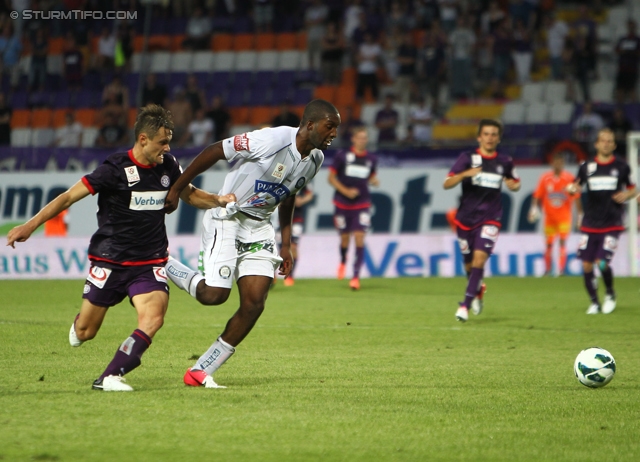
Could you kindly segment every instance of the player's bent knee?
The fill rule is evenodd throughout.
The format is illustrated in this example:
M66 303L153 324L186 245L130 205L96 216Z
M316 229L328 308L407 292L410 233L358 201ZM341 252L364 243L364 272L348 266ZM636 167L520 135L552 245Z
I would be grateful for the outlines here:
M196 296L197 300L204 305L213 305L213 306L222 304L227 301L230 293L230 289L220 288L216 287L212 287L205 285L199 285L197 289Z

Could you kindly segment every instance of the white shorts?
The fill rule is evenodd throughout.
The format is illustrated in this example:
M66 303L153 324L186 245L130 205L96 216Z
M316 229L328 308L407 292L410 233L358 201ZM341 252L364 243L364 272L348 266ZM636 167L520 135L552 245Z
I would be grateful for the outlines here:
M244 225L244 219L232 219L228 220L212 219L205 214L199 258L198 268L205 278L205 282L208 286L215 287L232 288L233 279L237 280L244 276L250 276L255 275L273 278L276 270L282 262L275 243L273 228L268 221L265 226L271 227L270 238L264 239L254 242L243 242L238 239L238 235L245 235L248 231ZM265 228L264 233L269 234Z

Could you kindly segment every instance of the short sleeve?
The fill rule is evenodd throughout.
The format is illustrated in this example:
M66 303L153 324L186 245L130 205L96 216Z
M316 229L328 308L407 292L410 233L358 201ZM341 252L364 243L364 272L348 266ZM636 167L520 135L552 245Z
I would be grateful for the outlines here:
M587 163L583 162L579 167L576 177L576 182L577 180L578 184L583 185L587 182L587 177L586 173Z
M81 180L93 195L107 189L113 189L119 180L119 172L112 163L104 163L97 168L91 173L84 176Z
M634 187L635 187L635 185L632 180L630 167L628 164L624 164L624 166L621 173L620 179L626 186L626 188L630 189Z
M512 157L508 157L505 163L504 170L504 177L518 181L520 181L520 178L514 165Z
M340 151L334 156L332 164L330 167L330 170L337 174L338 173L344 170L344 166L345 160L344 151Z
M290 139L285 140L278 132L272 129L263 129L236 135L223 140L223 148L226 159L230 162L243 158L248 159L260 159L269 157L290 143Z
M470 158L466 153L462 153L451 168L448 176L452 176L460 173L470 168Z
M545 190L544 185L546 176L544 174L540 179L538 183L537 187L533 195L533 197L539 200L543 198L545 194Z

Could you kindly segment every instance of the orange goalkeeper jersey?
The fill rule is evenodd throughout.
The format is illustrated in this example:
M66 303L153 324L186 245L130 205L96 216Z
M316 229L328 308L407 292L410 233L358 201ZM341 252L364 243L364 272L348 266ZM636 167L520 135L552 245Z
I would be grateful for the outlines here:
M536 190L533 195L538 200L547 220L551 220L559 222L566 221L571 221L571 208L573 202L579 195L571 195L566 192L566 187L575 181L574 176L563 170L558 178L552 170L545 173L541 176Z

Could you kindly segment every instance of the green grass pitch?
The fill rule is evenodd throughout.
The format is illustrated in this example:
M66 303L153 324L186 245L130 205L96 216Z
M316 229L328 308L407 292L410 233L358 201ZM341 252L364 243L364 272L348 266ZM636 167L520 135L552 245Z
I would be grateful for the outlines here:
M174 286L166 322L143 359L143 365L127 376L134 393L108 393L91 390L90 385L110 360L118 346L136 326L135 310L126 302L111 309L96 339L75 349L68 346L68 329L80 305L83 281L0 281L0 460L112 461L174 461L191 460L258 461L521 461L640 461L640 298L638 278L617 279L618 307L611 315L586 316L588 301L581 278L489 278L484 313L462 325L453 316L464 289L463 279L408 278L363 280L360 292L350 292L347 280L299 280L294 287L285 288L280 281L270 293L265 314L228 363L216 375L216 381L228 389L189 388L182 384L183 371L213 342L237 306L237 293L222 307L203 307ZM582 386L573 375L573 362L580 349L597 345L613 353L619 370L609 386L594 390Z

